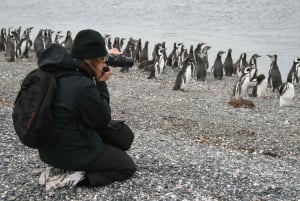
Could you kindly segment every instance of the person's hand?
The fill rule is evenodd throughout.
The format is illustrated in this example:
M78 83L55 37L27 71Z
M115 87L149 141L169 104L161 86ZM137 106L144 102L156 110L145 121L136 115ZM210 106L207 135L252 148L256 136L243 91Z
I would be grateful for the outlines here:
M111 68L107 66L103 67L107 69L108 70L102 70L102 72L98 78L97 76L97 80L100 82L101 81L106 81L111 77L113 73L112 68Z
M114 54L119 55L123 53L121 52L116 48L111 48L113 49L109 49L108 52L110 54Z

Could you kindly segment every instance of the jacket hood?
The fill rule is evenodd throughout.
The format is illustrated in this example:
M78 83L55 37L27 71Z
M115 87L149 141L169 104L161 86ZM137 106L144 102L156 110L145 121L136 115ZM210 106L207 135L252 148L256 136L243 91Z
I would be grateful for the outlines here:
M60 70L76 70L80 69L79 62L68 53L64 47L58 44L51 44L40 56L38 60L38 67L45 71L50 71L52 72Z

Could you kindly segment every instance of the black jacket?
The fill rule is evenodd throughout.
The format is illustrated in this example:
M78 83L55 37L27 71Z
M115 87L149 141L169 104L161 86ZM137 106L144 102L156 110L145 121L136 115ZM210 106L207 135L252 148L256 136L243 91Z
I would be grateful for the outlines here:
M53 112L55 120L55 130L59 135L59 139L55 148L50 150L39 149L39 153L41 160L48 164L58 168L76 170L86 165L98 156L103 151L103 142L101 138L97 133L95 129L106 127L107 123L111 120L111 113L109 103L109 95L106 83L102 82L96 83L93 72L87 64L82 61L77 61L68 54L62 46L58 45L52 45L43 53L39 59L38 64L40 68L46 71L68 71L79 72L75 74L66 75L58 79L57 86L57 90L53 102Z

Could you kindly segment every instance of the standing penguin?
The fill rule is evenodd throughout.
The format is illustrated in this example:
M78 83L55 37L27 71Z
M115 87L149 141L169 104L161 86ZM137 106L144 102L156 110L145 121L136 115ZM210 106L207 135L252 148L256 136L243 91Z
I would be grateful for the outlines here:
M233 74L235 74L239 76L241 76L242 73L244 68L249 65L248 64L248 63L246 59L247 58L247 54L245 53L241 53L241 54L238 60L234 63L233 68Z
M5 28L1 28L0 37L0 51L5 51L6 41L7 40L6 37L7 39L6 33L6 29Z
M265 96L267 89L268 83L266 78L264 74L261 74L256 77L256 84L253 88L252 95L254 97L261 97Z
M295 93L294 84L290 82L286 82L280 85L282 86L279 87L280 101L280 106L291 106L295 97Z
M232 76L233 74L233 63L232 54L232 50L233 49L229 48L225 59L224 64L225 75L228 76Z
M155 78L158 78L164 70L166 64L164 56L164 50L160 45L160 48L158 49L154 64L155 74Z
M15 34L9 30L8 33L6 45L5 50L5 57L6 61L11 62L15 61L16 49L16 43Z
M193 74L194 68L194 63L193 59L188 57L183 63L183 66L178 73L175 82L175 86L174 84L173 90L179 90L183 91L185 88L187 84L191 79Z
M142 62L148 60L148 53L149 49L148 51L149 47L148 46L149 42L147 41L145 41L144 46L141 51L140 56L140 62Z
M183 43L178 43L174 42L172 51L171 52L167 58L167 65L173 67L173 68L178 67L178 49L182 44Z
M271 58L271 62L269 70L268 83L269 87L273 89L273 93L274 92L276 88L278 91L281 84L282 84L282 80L281 75L279 68L277 64L277 55L275 54L273 55L266 55Z
M222 55L227 52L222 51L219 51L217 54L217 56L215 60L211 70L212 70L214 74L214 78L220 80L222 80L223 76L223 70Z
M63 43L65 48L68 53L71 53L72 48L73 44L72 34L71 31L68 30L67 32Z
M134 57L135 58L134 62L136 63L140 63L140 58L142 47L142 42L140 37L137 42L137 43L134 54L135 54Z
M294 60L293 64L288 74L287 80L292 83L296 86L299 85L300 73L300 58L298 57L297 56Z
M19 43L19 49L20 53L19 51L20 58L27 58L29 57L28 52L29 54L29 49L31 45L32 41L30 39L30 33L33 27L31 27L24 30L23 34Z
M44 44L44 33L43 35L44 30L42 29L40 29L34 41L34 50L36 54L36 57L39 58L41 54L44 50L45 49Z
M208 55L208 51L211 47L212 46L205 45L201 51L201 53L204 53L204 59L203 57L205 65L206 69L206 71L209 67Z
M249 61L249 65L252 66L254 66L255 69L254 74L252 79L255 79L257 76L258 69L257 66L257 58L261 57L261 56L257 54L253 54L250 59Z
M239 78L234 87L233 92L232 99L242 99L248 96L248 88L250 83L251 77L252 72L254 71L254 67L249 66L245 68L244 68L242 76Z
M195 73L197 81L204 81L206 80L207 68L206 70L205 59L205 53L201 52L199 57L198 55L196 58L195 67Z

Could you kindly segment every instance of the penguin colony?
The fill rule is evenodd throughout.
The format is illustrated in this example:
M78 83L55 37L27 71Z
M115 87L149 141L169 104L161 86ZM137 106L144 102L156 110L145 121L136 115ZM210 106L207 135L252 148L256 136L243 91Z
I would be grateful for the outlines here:
M166 51L165 42L155 44L151 55L149 51L149 42L130 37L125 45L126 38L114 37L108 34L103 34L108 49L115 48L119 49L123 55L132 58L139 69L148 72L148 79L156 79L160 77L167 67L176 70L177 74L174 85L173 90L179 90L183 91L188 87L188 82L192 79L203 82L206 78L209 69L208 52L211 47L204 42L200 42L194 46L186 47L183 43L177 42L173 42L173 47L168 55ZM226 51L220 50L217 54L214 62L211 68L211 72L216 80L222 80L224 76L236 76L237 80L233 88L231 103L236 100L241 101L250 96L255 97L264 97L268 88L274 93L278 93L280 106L291 106L295 97L295 87L299 87L300 71L300 57L296 57L293 62L285 82L283 82L277 60L278 55L267 55L271 60L269 71L267 77L263 74L259 73L259 69L257 63L257 59L262 56L254 53L248 61L246 52L241 53L239 58L234 62L232 58L232 49L230 48ZM0 34L0 51L4 51L5 61L12 62L18 59L28 58L34 55L37 59L45 49L52 43L58 43L65 47L68 52L71 52L73 39L71 31L67 31L65 35L60 31L54 31L50 29L40 29L32 42L31 35L32 27L24 28L20 27L16 28L11 27L7 28L2 28ZM122 68L121 72L128 72L130 68ZM224 62L221 60L224 53L226 56Z

